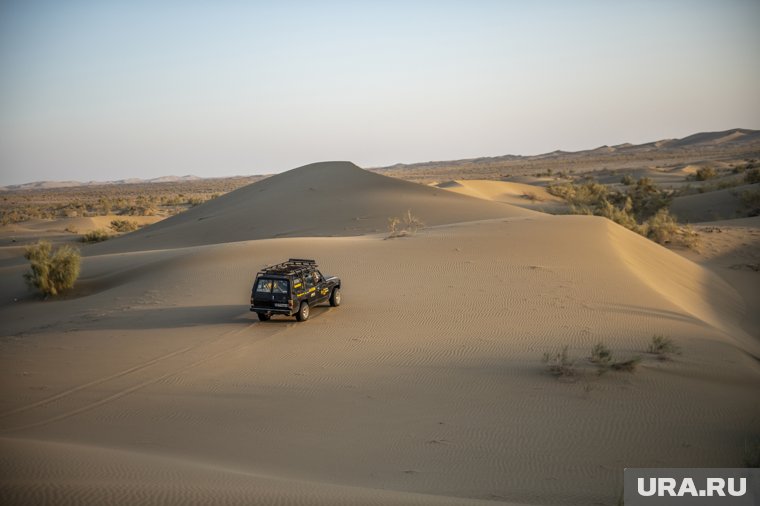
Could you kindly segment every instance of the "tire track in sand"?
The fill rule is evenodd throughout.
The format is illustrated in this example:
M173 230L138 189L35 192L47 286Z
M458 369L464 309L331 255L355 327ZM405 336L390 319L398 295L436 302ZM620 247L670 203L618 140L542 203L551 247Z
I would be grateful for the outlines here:
M57 402L79 394L85 398L83 406L73 409L66 409L63 413L45 416L42 420L28 422L13 426L0 427L0 433L9 433L37 427L69 418L111 402L177 374L238 351L288 330L290 324L259 335L252 339L246 339L236 344L227 342L232 338L242 334L259 324L255 321L242 328L234 329L192 346L186 347L155 358L108 376L79 385L42 400L0 414L0 419L37 409L42 410ZM158 365L163 365L178 357L186 359L186 355L201 355L201 358L178 364L169 371L140 381L140 378L135 378L106 397L100 397L103 389L94 389L93 387L107 386L109 382L113 382ZM223 348L214 353L214 346ZM86 399L91 396L95 398Z

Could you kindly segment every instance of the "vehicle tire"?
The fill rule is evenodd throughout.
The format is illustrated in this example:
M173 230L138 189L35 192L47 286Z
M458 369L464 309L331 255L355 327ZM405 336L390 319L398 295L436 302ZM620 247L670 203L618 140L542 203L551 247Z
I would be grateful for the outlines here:
M335 287L332 292L330 297L329 302L331 306L336 307L340 305L341 303L341 296L340 287Z
M261 321L266 321L270 320L271 316L270 314L263 312L257 312L258 319Z
M297 321L302 322L308 320L310 312L309 304L305 301L300 304L299 310L296 316Z

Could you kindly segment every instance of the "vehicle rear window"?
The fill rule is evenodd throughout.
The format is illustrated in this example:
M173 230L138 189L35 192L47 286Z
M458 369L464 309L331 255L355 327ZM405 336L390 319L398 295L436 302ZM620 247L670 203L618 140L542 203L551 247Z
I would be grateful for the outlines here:
M256 287L256 292L265 293L288 293L288 281L280 279L272 279L262 278L258 280Z

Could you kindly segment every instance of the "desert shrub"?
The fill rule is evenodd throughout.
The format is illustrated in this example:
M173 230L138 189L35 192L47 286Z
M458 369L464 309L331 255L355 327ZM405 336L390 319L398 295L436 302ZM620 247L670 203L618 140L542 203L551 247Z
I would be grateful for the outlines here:
M696 171L695 176L696 181L704 181L718 176L717 172L714 168L710 167L701 167Z
M637 368L641 361L641 357L637 356L623 360L609 362L609 367L611 370L627 372L635 372L636 368Z
M642 359L639 357L634 357L621 360L615 360L610 349L606 347L603 343L598 343L593 347L588 360L597 367L597 375L602 375L609 370L630 372L634 372Z
M760 183L760 168L753 168L747 170L744 175L744 183L751 184Z
M559 352L553 353L546 352L543 356L542 361L546 366L546 370L554 376L562 378L571 378L577 376L578 371L575 367L575 361L569 358L568 351L568 347L564 346Z
M406 236L415 233L418 229L423 227L424 223L419 218L412 214L411 210L408 210L401 218L397 217L388 218L388 229L389 235L385 238L393 238Z
M666 359L673 354L680 354L680 349L669 337L662 335L653 335L646 350L648 353L656 355L661 359Z
M107 240L111 238L111 236L106 230L98 229L85 233L82 238L82 242L89 243L94 243L101 242Z
M551 194L562 198L572 205L580 207L596 208L601 202L605 200L608 194L608 190L606 186L592 182L581 185L576 185L572 183L566 183L555 185L549 185L546 190Z
M659 212L647 220L643 225L641 229L641 233L650 239L660 244L670 244L695 249L699 246L699 235L689 226L683 226L679 225L667 209L661 209Z
M632 211L632 202L630 198L626 198L621 208L617 207L605 199L599 206L595 214L605 217L618 224L636 232L640 234L640 227L635 218Z
M528 191L523 194L522 197L527 199L533 202L539 201L539 202L543 200L542 198L538 196L535 192L532 192Z
M41 241L26 248L24 256L30 263L30 270L23 275L30 288L36 288L45 296L54 296L65 290L73 287L80 271L80 255L77 250L67 245L61 246L53 253L51 242Z
M110 228L117 232L124 233L133 231L138 229L138 223L134 221L130 220L112 220L110 224Z
M632 176L628 174L626 174L620 179L621 184L628 186L633 185L635 181L634 180Z
M610 349L606 347L603 343L598 343L593 348L589 359L592 363L599 364L608 364L612 359L612 354Z

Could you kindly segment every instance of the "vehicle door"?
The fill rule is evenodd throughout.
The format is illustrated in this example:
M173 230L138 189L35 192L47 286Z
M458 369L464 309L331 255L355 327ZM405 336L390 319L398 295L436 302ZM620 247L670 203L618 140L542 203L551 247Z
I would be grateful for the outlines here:
M330 295L330 289L323 276L320 271L316 270L312 272L315 280L315 285L317 294L317 298L320 303L328 299Z
M304 300L308 300L310 305L314 306L313 305L317 303L317 287L314 278L311 273L304 273L304 283L305 291Z

